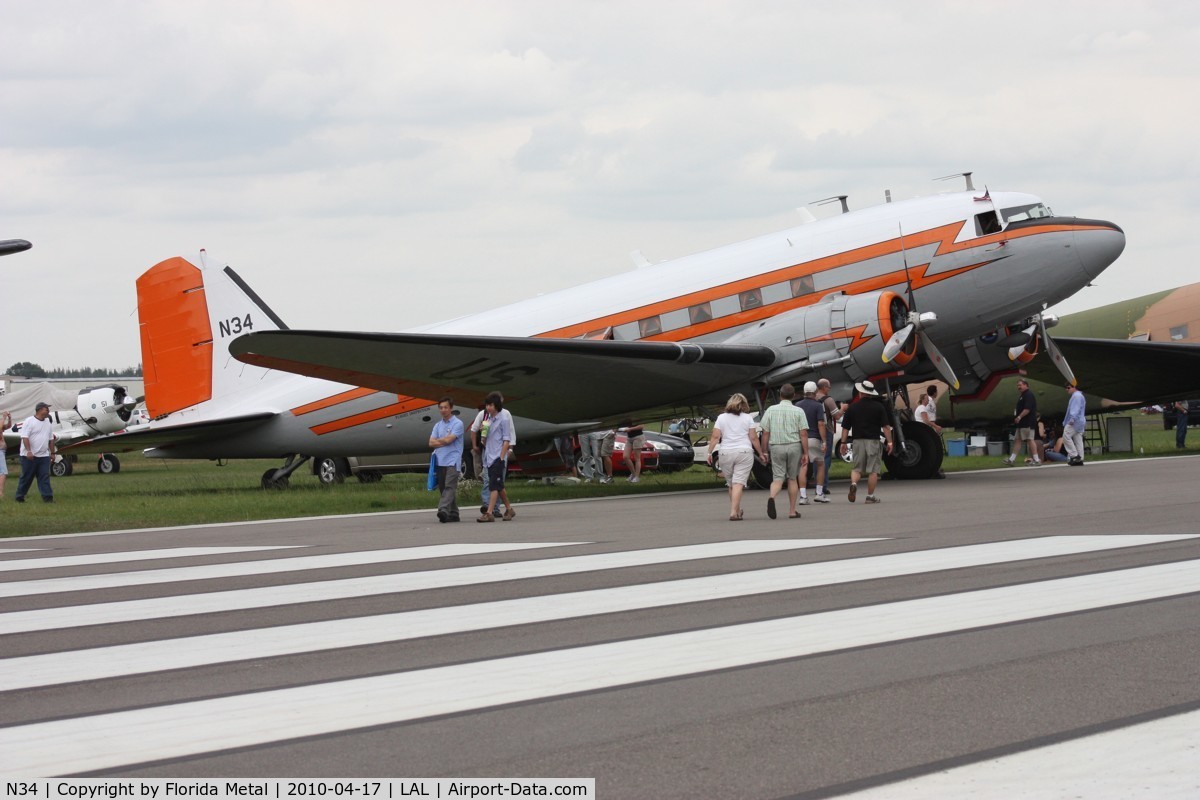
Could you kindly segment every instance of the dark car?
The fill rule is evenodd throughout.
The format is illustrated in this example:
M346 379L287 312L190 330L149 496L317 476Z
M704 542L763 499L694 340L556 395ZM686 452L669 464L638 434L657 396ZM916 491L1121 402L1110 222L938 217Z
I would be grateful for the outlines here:
M646 432L645 436L648 444L653 446L658 455L658 472L672 472L684 469L692 465L694 457L694 452L690 443L685 439L675 435L651 432Z
M1173 430L1176 426L1179 412L1175 408L1173 402L1165 405L1163 413L1163 422L1165 430ZM1200 426L1200 400L1187 400L1188 412L1188 427Z

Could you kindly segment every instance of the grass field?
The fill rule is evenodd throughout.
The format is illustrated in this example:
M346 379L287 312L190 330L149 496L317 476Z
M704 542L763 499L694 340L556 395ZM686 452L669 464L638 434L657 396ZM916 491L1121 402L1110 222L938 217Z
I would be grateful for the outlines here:
M34 489L23 505L12 501L16 486L16 464L11 461L6 496L0 503L0 538L204 523L351 514L422 508L435 509L437 494L424 490L424 475L392 475L375 484L363 484L352 478L340 486L324 487L302 468L292 477L290 490L266 491L259 487L262 472L279 464L275 461L235 461L221 467L210 461L156 461L132 454L122 455L122 470L114 476L96 473L92 459L81 460L74 475L53 481L56 503L43 504ZM719 489L723 484L720 478L704 466L698 466L670 475L645 473L641 483L633 486L619 477L612 485L547 485L514 477L509 484L509 495L515 503L656 492ZM1174 432L1162 430L1161 415L1134 415L1134 454L1106 454L1092 459L1175 455ZM945 458L944 469L949 473L997 467L1000 460L994 457ZM460 504L467 516L477 505L478 484L471 484L460 489ZM849 466L835 461L832 478L836 481L848 477ZM1192 433L1192 444L1200 451L1200 432Z

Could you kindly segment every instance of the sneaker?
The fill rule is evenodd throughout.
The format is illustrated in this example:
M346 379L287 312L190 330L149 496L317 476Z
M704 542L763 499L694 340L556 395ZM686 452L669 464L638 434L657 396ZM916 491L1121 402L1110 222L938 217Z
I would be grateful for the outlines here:
M797 502L797 505L808 505L810 500L806 497L800 497Z
M445 511L439 510L437 513L437 517L440 523L445 523L447 520L449 515Z
M630 483L634 483L635 484L640 483L640 477L631 477L629 480Z
M482 523L490 523L495 521L495 517L493 515L486 513L486 508L484 513L477 519L477 522Z
M773 520L777 518L777 512L775 498L769 497L767 503L767 514L769 518Z
M480 511L481 515L483 514L487 514L488 512L488 505L484 504L480 506Z
M613 479L608 476L606 476L599 479L599 483L603 485L611 484Z
M865 498L865 503L869 504L873 504L880 503L880 499L877 496L868 494Z
M508 507L502 517L503 521L511 521L516 515L515 509L512 507Z
M1001 461L1006 466L1014 466L1016 460L1012 459L1006 458Z
M857 491L857 485L852 483L849 488L848 497L849 502L853 503L856 501Z
M817 503L824 503L826 504L830 502L829 497L823 494L819 494L813 499Z

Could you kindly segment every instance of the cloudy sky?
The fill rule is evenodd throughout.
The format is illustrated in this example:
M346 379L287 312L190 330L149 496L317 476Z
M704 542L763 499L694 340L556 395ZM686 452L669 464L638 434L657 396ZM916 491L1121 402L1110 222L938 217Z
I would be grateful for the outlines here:
M230 263L292 327L397 331L631 269L630 250L660 261L795 225L797 207L833 194L849 194L852 207L953 188L935 177L972 169L979 185L1037 193L1060 214L1113 220L1127 230L1127 252L1097 282L1058 310L1076 310L1196 281L1197 147L1200 23L1192 5L1181 2L602 2L220 2L0 2L0 238L30 239L35 249L0 260L4 304L0 367L27 360L50 366L124 366L139 362L134 280L159 260L200 250Z

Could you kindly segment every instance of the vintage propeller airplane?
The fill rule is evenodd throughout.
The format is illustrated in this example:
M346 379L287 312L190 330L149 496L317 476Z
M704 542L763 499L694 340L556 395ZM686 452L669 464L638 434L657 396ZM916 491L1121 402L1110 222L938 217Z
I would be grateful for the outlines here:
M129 424L138 400L129 396L125 387L113 383L80 390L73 407L68 409L52 409L49 416L58 448L66 452L71 444L94 441L96 437L124 430ZM15 419L12 427L2 431L7 451L15 455L20 445L22 420ZM102 451L97 462L97 471L106 474L120 472L120 460L111 453ZM73 457L63 454L52 463L51 470L55 477L63 477L73 472Z
M853 383L867 378L887 387L894 404L905 384L938 376L967 393L1015 367L1008 350L1053 349L1040 312L1085 286L1123 252L1125 233L1111 222L1057 216L1034 194L974 191L968 175L968 189L859 210L410 332L362 333L289 330L231 269L176 257L154 266L137 281L149 425L89 443L89 449L148 448L148 456L198 458L283 457L286 463L262 476L264 486L281 486L305 460L361 455L424 450L437 399L447 393L468 409L492 389L501 390L517 419L521 450L539 449L555 435L607 425L631 412L721 404L735 390L764 401L781 383L826 376L834 385L834 397L848 397ZM930 477L941 466L941 445L923 425L902 424L903 445L887 467L899 477Z

